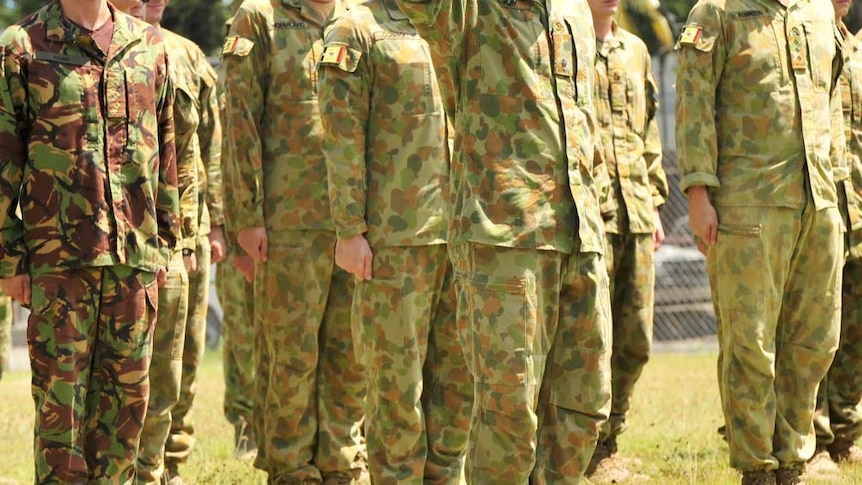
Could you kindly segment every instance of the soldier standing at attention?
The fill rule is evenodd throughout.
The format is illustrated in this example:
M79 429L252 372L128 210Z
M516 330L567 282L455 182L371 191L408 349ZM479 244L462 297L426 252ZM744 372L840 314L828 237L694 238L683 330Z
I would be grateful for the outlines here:
M172 98L163 43L157 31L111 7L105 0L56 0L5 30L0 38L0 188L0 275L4 292L32 309L27 328L35 406L35 481L40 484L81 483L131 484L135 478L134 459L149 396L148 369L157 300L157 281L164 282L165 270L178 237L179 223Z
M223 263L216 266L216 289L223 312L221 335L225 387L224 400L224 416L233 425L235 433L235 455L240 458L250 457L256 455L257 447L252 431L252 411L254 387L253 321L254 323L253 276L254 263L251 257L238 247L235 235L228 232L225 236L227 252ZM224 70L222 66L219 82L221 115L224 116L223 99L223 88ZM233 0L230 10L234 15L242 1ZM225 32L228 33L233 20L233 14L225 24Z
M324 130L323 145L328 171L330 204L337 237L336 263L356 277L352 317L354 347L366 373L367 391L365 431L370 476L374 483L395 485L460 484L467 444L473 389L457 331L455 292L446 248L449 175L450 171L446 113L440 96L428 47L392 0L371 0L342 14L328 30L319 66L318 95Z
M611 361L612 402L609 420L601 429L598 445L591 462L591 481L627 481L630 477L626 463L617 456L617 436L626 429L626 418L634 388L650 355L653 329L654 285L655 277L654 254L665 237L658 208L668 196L668 185L662 165L661 144L656 117L657 105L657 87L652 75L650 55L644 42L631 33L617 26L614 17L619 7L619 0L588 0L597 37L595 109L597 117L597 153L608 172L610 180L609 196L602 209L605 224L606 260L610 282L613 346Z
M463 324L466 360L476 386L465 476L469 484L573 484L581 481L595 447L600 424L607 418L610 399L610 323L607 274L603 257L603 230L593 169L593 82L595 55L595 37L586 0L398 0L398 5L429 44L447 110L454 121L454 147L451 185L453 206L448 238L457 282L459 327Z
M190 255L196 263L188 272L188 311L184 322L177 324L185 331L179 347L171 348L181 356L180 381L171 382L172 392L179 391L176 404L165 417L170 417L169 436L163 437L161 432L151 441L145 441L150 446L145 467L156 472L146 480L159 480L161 461L157 459L163 452L166 476L172 485L185 483L178 473L179 464L187 461L194 444L194 427L190 414L197 387L197 373L204 354L211 263L224 259L223 208L221 196L221 132L217 88L217 75L198 46L191 41L159 25L169 0L149 0L145 10L145 20L164 35L175 91L175 113L182 109L184 117L177 116L177 158L197 172L198 185L191 195L196 199L195 211L189 213L196 231L192 236L184 237L184 254ZM171 380L178 376L172 372Z
M827 375L820 384L814 423L817 442L817 451L808 464L808 468L827 473L838 471L834 462L862 463L862 449L853 443L862 435L862 410L859 406L862 396L862 289L862 45L858 37L853 36L841 19L848 13L853 0L832 0L836 21L844 43L844 66L839 79L843 104L847 167L850 171L850 178L838 182L839 207L847 229L845 236L845 263L843 269L841 327L839 346Z
M742 484L799 484L805 463L815 451L813 419L818 384L826 374L838 344L843 243L833 171L844 167L844 140L839 97L835 84L841 66L832 5L828 0L751 0L743 4L714 0L701 0L696 4L678 41L679 57L676 126L682 190L688 194L691 227L707 257L707 267L719 323L719 383L732 467L742 471Z
M259 449L254 465L268 473L270 484L319 483L361 483L365 476L365 446L361 431L365 393L365 376L354 356L350 325L351 275L335 266L336 235L330 214L325 162L321 146L322 129L316 91L317 63L323 52L323 29L326 22L347 6L342 1L292 0L245 0L238 10L223 48L225 104L224 183L232 188L224 193L228 228L237 238L239 245L254 259L255 359L257 365L252 429Z

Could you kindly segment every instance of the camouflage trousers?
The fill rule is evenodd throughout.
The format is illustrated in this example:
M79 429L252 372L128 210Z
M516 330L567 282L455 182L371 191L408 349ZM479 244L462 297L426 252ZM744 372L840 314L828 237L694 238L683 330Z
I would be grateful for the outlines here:
M601 429L600 441L621 434L626 429L626 415L630 407L633 390L651 353L653 328L655 268L655 251L651 234L628 234L606 234L607 248L607 263L611 300L613 349L611 359L612 402L609 420Z
M37 484L132 484L134 479L134 462L149 395L148 373L151 338L156 315L157 293L154 274L123 266L111 266L62 271L32 277L32 303L27 332L32 374L32 391L36 409L34 454Z
M13 311L11 298L0 294L0 378L2 378L9 359L9 352L11 345L11 329L13 322Z
M243 275L230 264L230 253L225 261L217 265L216 285L220 302L223 310L222 336L223 354L223 368L225 384L224 405L224 415L240 434L251 424L254 383L254 365L253 344L254 314L253 285L245 280Z
M817 211L810 202L805 208L745 207L717 207L719 223L717 243L707 251L707 265L714 303L718 313L719 361L719 384L730 452L730 466L742 470L769 469L801 463L811 457L815 448L813 421L817 388L830 366L839 339L842 250L839 215L835 207Z
M318 483L329 474L365 468L365 443L361 433L365 393L365 376L355 359L351 333L350 316L352 277L346 272L336 268L334 262L335 233L322 231L268 233L268 261L255 266L254 298L255 318L255 390L253 410L253 433L258 443L258 454L254 466L269 473L269 484Z
M416 484L457 485L460 481L466 451L473 397L473 384L466 366L457 327L455 294L446 245L420 247L379 247L373 249L373 280L357 282L353 298L352 325L357 360L365 367L368 391L365 418L369 473L373 482L382 485L403 485Z
M152 354L149 370L150 382L150 393L147 412L141 436L136 465L136 484L158 484L164 474L164 450L171 426L171 413L179 398L182 372L182 357L189 293L189 280L181 251L175 251L168 269L166 284L159 288L159 301L157 317L153 335Z
M165 446L165 463L170 468L176 468L177 464L187 462L194 444L194 425L190 414L197 389L198 369L203 359L205 347L206 315L208 307L209 279L211 259L211 251L208 235L198 237L195 253L197 261L196 271L189 274L189 287L188 310L185 325L182 352L182 370L179 397L171 413L170 433Z
M814 423L818 445L829 445L835 441L854 442L862 435L862 408L859 403L862 399L862 259L850 259L845 264L843 271L841 327L839 346L826 378L821 381L817 399L817 410Z
M469 484L578 484L583 476L595 448L600 425L607 419L611 399L610 378L611 333L607 274L602 255L591 253L562 254L558 252L504 248L469 243L451 247L458 296L457 311L467 363L475 383L475 396L465 473Z

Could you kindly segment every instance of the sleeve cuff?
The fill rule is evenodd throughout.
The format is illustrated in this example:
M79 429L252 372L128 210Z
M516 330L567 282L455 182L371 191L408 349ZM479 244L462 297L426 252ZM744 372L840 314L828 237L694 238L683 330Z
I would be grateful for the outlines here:
M680 188L683 193L686 193L689 188L693 186L704 186L712 188L717 188L721 185L718 178L713 174L702 172L695 172L690 174L683 176L680 182Z

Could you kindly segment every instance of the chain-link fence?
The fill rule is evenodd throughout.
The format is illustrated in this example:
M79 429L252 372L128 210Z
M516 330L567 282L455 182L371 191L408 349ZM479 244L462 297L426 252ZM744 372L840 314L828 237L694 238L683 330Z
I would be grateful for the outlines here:
M674 84L677 66L675 53L671 52L653 58L653 71L660 89L659 127L664 148L663 165L667 175L670 189L668 200L661 209L661 216L667 239L656 255L656 266L654 339L658 341L668 341L699 338L716 334L714 310L712 305L704 257L696 248L688 221L687 199L679 190L679 169L675 148L674 127L675 93Z

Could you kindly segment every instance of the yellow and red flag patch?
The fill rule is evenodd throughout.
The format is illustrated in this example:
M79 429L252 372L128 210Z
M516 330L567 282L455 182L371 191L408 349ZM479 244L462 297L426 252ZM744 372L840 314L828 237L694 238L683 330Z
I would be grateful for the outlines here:
M702 32L702 28L697 26L686 26L680 35L679 42L681 44L694 44L698 41L700 37Z
M320 60L320 64L340 64L344 57L346 50L345 46L334 45L330 45L325 48Z

